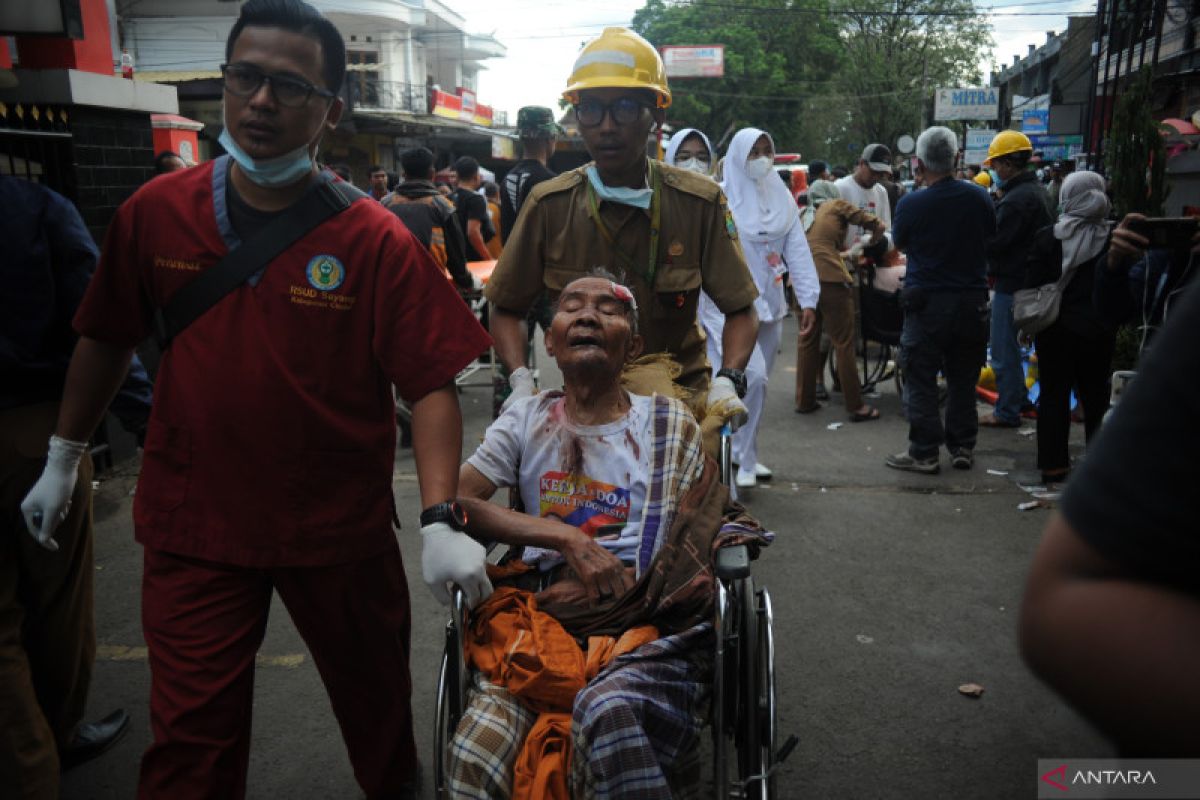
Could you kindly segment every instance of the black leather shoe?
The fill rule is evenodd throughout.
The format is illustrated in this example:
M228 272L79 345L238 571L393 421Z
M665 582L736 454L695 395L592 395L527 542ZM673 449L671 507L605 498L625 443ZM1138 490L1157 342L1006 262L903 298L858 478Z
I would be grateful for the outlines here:
M64 772L99 756L119 741L129 728L130 716L122 709L118 709L97 722L80 724L70 744L60 752L60 770Z

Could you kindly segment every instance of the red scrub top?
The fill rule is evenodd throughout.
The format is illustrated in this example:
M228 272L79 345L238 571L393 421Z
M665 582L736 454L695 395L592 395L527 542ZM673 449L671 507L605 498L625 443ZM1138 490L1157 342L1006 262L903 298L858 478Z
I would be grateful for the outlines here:
M192 557L251 567L330 565L364 558L396 547L391 528L395 422L390 383L410 402L449 382L491 341L428 254L393 214L376 202L360 200L304 236L256 277L218 302L173 341L160 363L134 506L135 536L145 546ZM228 158L163 176L145 185L121 206L108 230L99 266L74 321L78 333L101 341L133 347L150 335L153 309L239 243L224 207Z

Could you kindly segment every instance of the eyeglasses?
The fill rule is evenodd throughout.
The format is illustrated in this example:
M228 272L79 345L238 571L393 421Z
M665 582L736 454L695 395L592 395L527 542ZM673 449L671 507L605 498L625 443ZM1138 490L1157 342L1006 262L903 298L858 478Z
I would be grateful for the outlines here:
M622 97L606 105L596 100L584 100L574 106L577 119L580 125L586 127L594 127L602 124L605 116L610 115L616 125L628 125L637 121L648 106L632 98Z
M225 90L238 97L249 97L255 95L265 82L269 83L273 96L281 106L294 108L304 106L314 94L327 100L335 98L336 94L320 88L302 79L281 74L269 74L253 65L241 63L220 65Z

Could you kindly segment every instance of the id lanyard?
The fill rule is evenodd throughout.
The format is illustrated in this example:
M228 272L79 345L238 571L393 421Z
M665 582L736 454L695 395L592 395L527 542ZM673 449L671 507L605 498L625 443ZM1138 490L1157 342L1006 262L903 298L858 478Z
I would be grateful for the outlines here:
M649 161L650 182L652 189L650 212L651 220L648 263L645 272L641 273L649 289L653 290L654 281L657 269L657 255L661 222L661 172ZM600 215L598 199L594 188L589 182L587 187L590 211L599 232L628 269L636 272L637 268L633 258L617 245L614 233Z

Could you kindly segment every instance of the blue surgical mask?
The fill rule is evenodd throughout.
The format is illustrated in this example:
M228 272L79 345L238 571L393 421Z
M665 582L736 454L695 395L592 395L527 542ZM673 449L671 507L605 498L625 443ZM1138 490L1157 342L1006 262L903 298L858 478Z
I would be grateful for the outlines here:
M590 183L596 194L600 199L644 209L650 209L653 192L651 188L634 189L626 187L610 187L603 183L594 165L589 165L586 170Z
M270 159L254 159L238 146L226 128L219 136L219 142L239 166L248 179L260 186L269 188L289 185L298 181L305 175L312 172L313 162L307 144L281 156Z
M989 169L988 172L992 179L992 188L997 189L1002 188L1005 182L994 169Z

